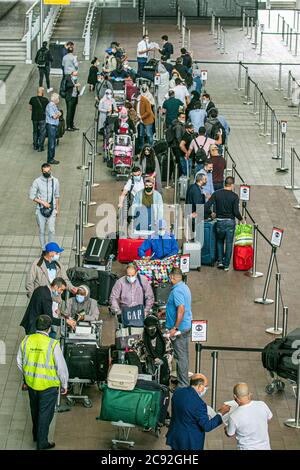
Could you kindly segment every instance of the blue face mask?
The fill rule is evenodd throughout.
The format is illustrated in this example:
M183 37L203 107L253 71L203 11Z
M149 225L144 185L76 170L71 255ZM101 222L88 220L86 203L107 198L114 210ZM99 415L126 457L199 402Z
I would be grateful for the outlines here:
M83 303L85 301L85 297L82 295L77 294L76 297L76 301L79 303Z
M205 395L207 391L207 387L204 387L204 390L202 392L198 392L199 397L201 398Z
M57 291L56 290L52 291L52 296L55 297L59 297L60 295L61 294Z
M134 181L136 182L140 182L141 180L141 176L134 176Z
M78 77L77 76L73 76L72 78L74 82L75 80L75 83L78 79Z
M136 281L136 276L127 276L127 281L132 284Z

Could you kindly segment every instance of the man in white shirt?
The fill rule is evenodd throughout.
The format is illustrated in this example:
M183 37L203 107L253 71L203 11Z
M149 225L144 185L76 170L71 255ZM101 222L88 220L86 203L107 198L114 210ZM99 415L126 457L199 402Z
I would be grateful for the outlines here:
M185 85L178 77L176 80L175 78L175 89L174 87L175 98L180 100L180 101L184 103L185 108L187 107L190 102L190 96L186 86Z
M122 208L124 203L124 199L128 196L128 206L131 206L130 202L132 202L136 194L140 191L144 189L144 181L142 177L142 173L140 168L138 166L134 166L132 170L132 174L125 185L121 195L119 199L119 208Z
M150 49L149 35L145 33L142 40L138 43L137 48L137 53L138 71L138 75L141 75L141 73L145 64L147 63L149 55Z
M235 436L237 440L237 446L238 450L271 450L268 432L268 423L272 417L272 413L266 404L261 401L253 401L249 392L248 385L245 383L239 383L233 388L234 399L239 406L236 410L229 414L228 424L225 430L226 435L229 437Z

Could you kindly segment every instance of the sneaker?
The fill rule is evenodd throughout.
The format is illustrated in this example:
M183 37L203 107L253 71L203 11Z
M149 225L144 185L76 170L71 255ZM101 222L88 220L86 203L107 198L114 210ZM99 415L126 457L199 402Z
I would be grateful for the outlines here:
M220 269L224 269L224 266L222 262L218 262L217 264L217 268Z
M73 132L76 130L72 128L67 128L66 131Z
M53 160L47 163L52 164L59 164L60 162L59 161L54 159L55 160Z
M79 128L74 126L72 129L72 130L76 131L81 130Z
M224 271L227 272L229 271L229 267L224 267Z
M47 89L47 93L49 93L53 91L53 90L52 86L51 88Z

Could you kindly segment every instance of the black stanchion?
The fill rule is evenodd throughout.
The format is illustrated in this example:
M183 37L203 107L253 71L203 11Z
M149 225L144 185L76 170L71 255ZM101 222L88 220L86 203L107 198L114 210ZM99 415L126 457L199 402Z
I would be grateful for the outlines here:
M258 303L262 304L267 305L274 303L274 300L267 298L270 282L274 263L276 255L277 247L273 246L272 245L272 250L270 259L269 264L266 280L265 284L262 298L256 298L254 303Z

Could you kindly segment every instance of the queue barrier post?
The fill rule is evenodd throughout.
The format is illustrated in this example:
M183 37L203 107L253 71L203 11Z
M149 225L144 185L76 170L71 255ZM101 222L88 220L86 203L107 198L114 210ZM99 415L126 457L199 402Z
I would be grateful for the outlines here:
M86 170L88 168L86 164L86 135L84 132L82 135L82 158L81 165L77 166L77 169L82 170Z
M81 240L80 239L80 225L78 222L75 227L75 265L76 267L80 267L81 265L81 255L80 248L82 244Z
M84 214L83 227L85 228L89 228L95 226L95 224L88 221L89 217L89 198L91 182L92 181L88 180L85 183L85 193L84 210Z
M265 331L270 334L277 335L281 335L283 330L279 326L279 318L280 298L280 289L281 275L280 273L276 273L275 294L275 306L274 319L274 323L273 327L269 328L268 327Z
M268 268L267 276L266 279L262 298L256 298L254 302L257 303L265 305L269 305L274 303L274 300L267 298L272 273L273 269L273 267L276 255L277 247L273 246L272 245L272 250Z
M258 121L254 123L260 127L263 125L263 93L260 91L259 101L259 105L258 120Z
M211 401L211 406L214 410L216 408L217 396L217 388L218 368L218 351L214 351L211 353L212 361L212 382Z
M195 343L195 373L197 374L201 372L201 357L202 347L201 343L197 343L199 342Z
M293 148L291 148L291 184L286 186L285 185L285 189L292 190L299 190L300 188L297 186L295 186L295 149Z
M254 254L253 261L253 266L251 270L251 271L246 272L245 275L252 278L258 278L263 276L263 273L257 271L257 261L258 235L258 226L255 222L253 225L253 250Z
M287 306L283 306L283 314L282 331L282 336L284 339L287 335L288 327L288 308Z
M286 144L286 134L283 132L281 132L281 166L276 169L277 172L285 173L289 171L289 169L285 166L285 162Z
M166 184L165 189L169 189L171 188L170 183L170 172L171 156L171 149L172 148L168 147L167 162L167 180Z
M86 247L83 244L83 230L84 212L84 202L85 201L81 200L79 202L79 217L80 235L80 241L79 248L81 253L85 252L86 251Z
M279 66L278 84L278 86L274 89L277 91L283 91L282 84L282 63L280 63Z

